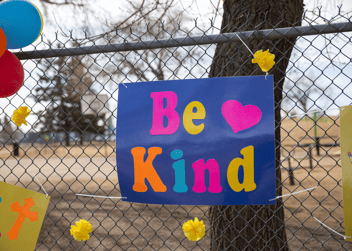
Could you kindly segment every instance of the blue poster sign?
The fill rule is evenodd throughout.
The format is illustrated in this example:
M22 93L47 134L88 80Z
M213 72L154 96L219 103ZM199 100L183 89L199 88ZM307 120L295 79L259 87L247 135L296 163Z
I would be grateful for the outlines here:
M276 202L268 200L276 197L274 120L273 76L250 76L248 77L231 77L185 80L162 81L126 84L128 88L120 86L119 91L116 136L116 160L121 196L128 198L123 201L158 204L211 205L253 205L272 204Z

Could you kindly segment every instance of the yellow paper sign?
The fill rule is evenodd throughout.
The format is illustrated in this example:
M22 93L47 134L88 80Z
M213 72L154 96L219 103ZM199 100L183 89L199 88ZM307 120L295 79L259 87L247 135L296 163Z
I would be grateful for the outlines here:
M352 241L352 179L352 106L345 106L341 107L340 116L340 138L342 169L342 178L343 200L344 221L345 227L345 236L351 237L346 239L348 241Z
M50 199L50 196L39 193L23 188L8 184L0 181L0 250L12 251L23 250L34 250Z

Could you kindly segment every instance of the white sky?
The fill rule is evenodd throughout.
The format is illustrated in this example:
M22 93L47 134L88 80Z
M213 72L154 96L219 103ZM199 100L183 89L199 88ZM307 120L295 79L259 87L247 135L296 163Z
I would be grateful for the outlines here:
M44 21L45 23L43 33L48 36L59 29L54 18L54 14L58 23L63 30L67 31L72 29L78 31L82 30L78 26L82 27L86 25L85 16L80 14L68 7L56 7L51 10L49 21L46 17ZM89 21L88 26L93 30L92 26L99 24L107 19L111 22L122 20L125 13L124 8L128 7L127 0L88 0L86 1L92 3L92 8L97 13L95 18L93 15L88 17ZM191 17L196 18L205 25L209 24L209 18L215 18L214 12L214 8L220 1L220 11L222 14L222 0L179 0L175 8L184 8L187 10ZM305 0L305 10L312 10L317 7L323 6L323 13L324 17L329 18L336 15L338 11L337 5L338 6L342 4L342 13L346 13L352 10L352 0ZM215 21L217 26L220 27L221 23L221 17L217 16ZM33 3L37 5L40 10L41 5L40 0L32 0ZM141 0L133 0L137 3Z

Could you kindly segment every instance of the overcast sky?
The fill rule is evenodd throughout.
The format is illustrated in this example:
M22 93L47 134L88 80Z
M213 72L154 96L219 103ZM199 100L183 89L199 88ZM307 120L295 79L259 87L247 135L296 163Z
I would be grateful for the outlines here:
M61 7L49 8L49 18L45 18L44 22L45 22L43 33L48 36L52 35L54 30L55 31L59 29L54 18L55 15L56 20L60 27L67 31L72 29L80 32L82 26L88 25L94 33L94 26L99 24L107 19L112 22L122 20L125 14L125 9L128 5L126 0L87 0L87 2L91 3L91 9L94 9L96 16L88 16L89 22L87 24L85 15L79 15L76 11L69 7ZM209 18L216 18L216 24L219 28L221 25L221 19L218 14L217 18L214 14L214 9L220 1L220 15L222 12L222 0L179 0L175 8L185 8L191 17L196 18L205 25L209 24ZM306 10L312 10L317 7L322 6L323 14L328 20L331 16L335 16L338 12L337 6L342 4L342 12L345 13L352 11L352 0L304 0ZM31 1L41 9L41 2L38 0L33 0ZM140 2L140 0L136 0L134 2Z

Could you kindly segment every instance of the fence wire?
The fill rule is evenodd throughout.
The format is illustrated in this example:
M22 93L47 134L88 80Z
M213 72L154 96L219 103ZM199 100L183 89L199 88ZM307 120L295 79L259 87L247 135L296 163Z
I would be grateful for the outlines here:
M76 197L76 193L121 197L116 169L115 148L115 130L117 110L117 94L120 83L177 79L207 78L215 51L216 44L240 42L236 34L213 34L220 31L212 26L202 28L195 23L189 28L157 26L119 31L112 37L74 39L72 34L56 34L56 38L49 40L44 35L32 51L21 51L14 53L22 61L25 71L25 82L19 93L1 101L1 125L0 176L5 182L40 192L40 186L33 177L38 177L51 199L37 244L37 250L208 250L213 243L210 236L211 226L208 206L156 205L123 202L119 199ZM315 190L283 198L285 215L284 224L288 238L286 244L290 250L352 250L352 245L319 224L313 216L340 233L344 234L339 136L339 122L338 107L351 104L352 98L351 36L352 22L346 17L340 15L338 24L318 16L315 20L304 19L301 27L264 30L244 31L237 33L248 44L252 38L268 40L298 36L286 73L282 102L281 141L281 184L284 194L290 193L317 186ZM206 233L204 238L196 243L188 241L182 230L182 223L195 217L205 221ZM70 225L80 219L89 220L94 229L88 242L76 242L70 234ZM13 110L25 104L31 109L28 127L15 128L10 119ZM323 25L315 25L321 21L325 21ZM249 52L247 60L252 60Z

